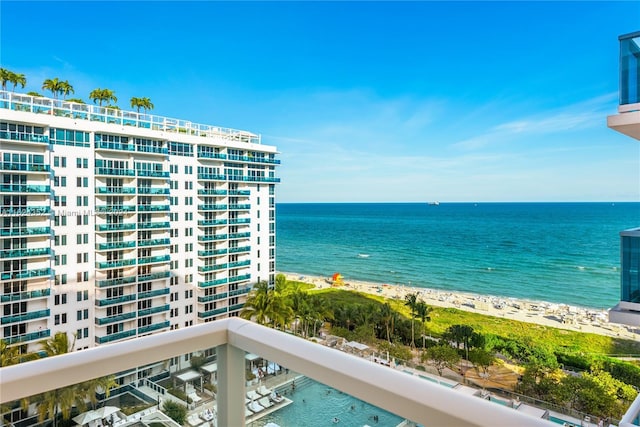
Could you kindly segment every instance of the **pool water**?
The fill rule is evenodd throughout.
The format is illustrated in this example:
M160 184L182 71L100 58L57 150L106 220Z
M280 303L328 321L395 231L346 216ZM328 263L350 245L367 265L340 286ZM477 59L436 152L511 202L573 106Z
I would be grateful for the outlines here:
M279 410L265 416L251 423L250 427L261 427L270 422L275 423L282 427L318 427L322 426L349 427L360 427L366 425L373 427L379 426L390 427L396 426L404 420L400 417L322 384L308 379L302 381L296 380L296 388L294 392L289 391L285 396L293 401L293 403ZM338 422L334 422L334 417L338 419ZM377 415L377 422L373 417Z

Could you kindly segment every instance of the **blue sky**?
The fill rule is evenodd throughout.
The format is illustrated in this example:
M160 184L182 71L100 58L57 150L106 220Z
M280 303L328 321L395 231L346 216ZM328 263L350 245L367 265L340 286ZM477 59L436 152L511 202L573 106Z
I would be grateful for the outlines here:
M606 128L606 116L616 113L618 94L618 35L640 30L640 2L232 2L36 2L3 0L0 6L0 62L4 68L27 75L27 90L41 91L42 80L55 77L71 82L78 97L88 100L88 93L96 87L114 89L120 108L128 108L131 96L149 97L155 105L154 114L261 133L264 144L275 145L280 152L278 202L455 201L640 201L640 143Z

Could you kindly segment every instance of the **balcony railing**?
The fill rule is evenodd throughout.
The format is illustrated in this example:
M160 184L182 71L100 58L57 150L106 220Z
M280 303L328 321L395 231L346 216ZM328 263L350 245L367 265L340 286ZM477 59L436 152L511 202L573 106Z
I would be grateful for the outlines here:
M227 190L217 189L199 189L197 192L198 195L203 195L220 196L227 195Z
M131 276L127 277L115 278L110 279L96 280L96 284L99 288L124 285L127 284L131 284L136 282L137 278L136 276Z
M50 289L49 288L45 289L29 291L11 294L4 294L0 296L0 302L21 301L30 299L48 297L50 294Z
M155 263L159 263L166 262L170 261L170 255L160 255L158 256L146 257L142 257L138 258L138 263L139 265Z
M31 312L19 314L11 315L7 315L3 316L0 320L0 324L8 324L43 318L49 317L50 313L50 309L42 309L44 310L39 310Z
M198 220L197 224L199 225L197 226L215 226L226 225L228 220L224 219L214 219L212 220Z
M171 276L171 272L169 271L163 271L161 272L153 273L144 275L140 275L138 276L138 280L139 282L148 281L159 279L167 278Z
M157 330L165 328L167 328L171 325L169 321L164 321L162 322L138 328L138 334L144 334Z
M135 177L135 170L127 169L117 169L105 167L95 167L95 175L124 176Z
M199 296L197 299L199 303L206 303L223 299L227 299L228 295L227 293L221 293L219 294L215 294L207 296Z
M146 292L142 292L138 293L138 299L143 299L155 297L169 294L171 289L167 288L162 288L164 289L159 289Z
M202 266L199 266L198 269L199 272L208 272L220 270L225 269L229 266L226 262L221 264L214 264Z
M169 311L170 307L169 304L166 304L161 306L148 308L146 309L138 310L138 317L142 317L162 312Z
M221 279L216 279L208 281L200 282L198 282L198 287L203 288L213 287L217 286L224 285L229 282L227 278L219 278Z
M228 250L228 249L224 248L223 249L207 250L199 250L198 252L198 256L200 257L204 257L217 256L227 254Z
M234 283L250 279L250 274L244 274L246 275L241 275L227 278L229 283Z
M48 338L50 335L50 329L46 329L33 332L20 335L4 337L3 339L7 345L15 344L20 343L37 340L40 340L44 338Z
M121 241L119 242L101 243L97 243L96 246L96 250L104 251L105 250L112 250L119 249L132 248L136 246L136 242L134 241Z
M0 192L9 193L38 193L47 194L51 193L51 187L46 185L40 185L18 184L0 184Z
M48 165L37 163L24 163L4 162L0 162L0 170L11 171L37 172L50 173L50 166Z
M131 312L129 313L124 313L119 315L100 318L95 317L95 323L101 326L103 325L116 323L132 319L136 317L136 312Z
M225 240L229 237L228 236L227 234L214 234L210 235L201 235L197 237L197 240L202 242L213 241L221 240Z
M131 266L136 264L137 259L122 259L120 260L114 260L108 261L96 262L96 269L109 269L127 266Z
M227 311L228 307L223 307L214 309L204 312L198 312L198 317L202 319L222 314L227 313Z
M18 258L37 257L48 256L52 254L51 248L45 248L22 249L6 250L0 251L0 258Z
M51 211L51 206L3 206L1 209L1 213L5 215L48 215Z
M136 187L97 187L96 189L98 194L135 194L136 189L134 188Z
M136 329L132 329L130 330L124 331L108 335L102 336L96 336L95 340L97 344L102 344L131 337L136 335Z
M29 133L0 131L0 139L4 139L16 141L32 142L41 143L49 143L49 138L45 135ZM6 103L0 103L0 107L5 108L4 105Z
M42 268L38 269L7 272L3 272L0 276L2 280L19 279L26 279L38 277L42 277L51 276L51 268Z
M138 241L138 245L139 247L160 246L165 246L170 244L170 239L168 238L157 238L159 239L143 240Z
M180 356L216 346L217 356L217 426L245 426L245 354L249 352L283 365L292 370L399 416L427 426L501 426L548 427L556 424L431 382L367 360L238 318L229 318L213 322L103 346L50 358L27 362L29 369L22 365L3 367L0 379L0 403L10 402L48 391ZM136 330L96 338L100 342L108 342L135 335ZM637 411L630 416L637 416L640 398L631 406ZM144 333L157 325L137 329L139 333ZM168 322L157 323L163 328ZM623 427L631 427L630 420Z
M131 294L129 295L124 295L120 297L115 298L99 299L97 301L97 306L102 307L112 305L122 304L135 301L136 299L136 294Z

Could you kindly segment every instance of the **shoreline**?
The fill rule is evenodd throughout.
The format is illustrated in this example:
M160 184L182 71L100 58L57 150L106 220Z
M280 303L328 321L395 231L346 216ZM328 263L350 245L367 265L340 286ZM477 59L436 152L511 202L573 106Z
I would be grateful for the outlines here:
M403 300L407 294L417 292L419 299L423 299L429 305L447 308L454 308L479 314L579 332L590 333L624 339L640 340L640 329L624 325L609 322L607 311L541 301L534 301L509 297L492 296L456 291L446 291L437 289L378 283L368 281L343 279L344 285L335 288L381 296L385 298ZM333 287L329 282L330 278L291 272L277 272L285 275L287 281L297 281L312 285L317 289L325 289Z

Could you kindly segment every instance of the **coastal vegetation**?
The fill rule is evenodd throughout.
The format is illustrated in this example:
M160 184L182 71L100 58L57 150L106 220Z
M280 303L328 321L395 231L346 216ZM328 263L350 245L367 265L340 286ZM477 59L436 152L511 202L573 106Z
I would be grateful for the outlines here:
M259 323L306 337L315 335L321 328L325 333L364 343L390 358L422 370L432 367L441 375L465 375L470 368L485 381L478 381L484 386L495 366L508 366L513 372L513 384L491 382L493 388L541 401L559 408L578 411L601 418L619 418L634 399L640 385L640 364L618 359L615 355L640 355L640 342L588 333L577 332L469 312L453 308L429 307L415 294L410 294L403 300L334 288L316 290L309 284L286 280L284 275L278 275L274 289L259 283L249 295L241 316Z

